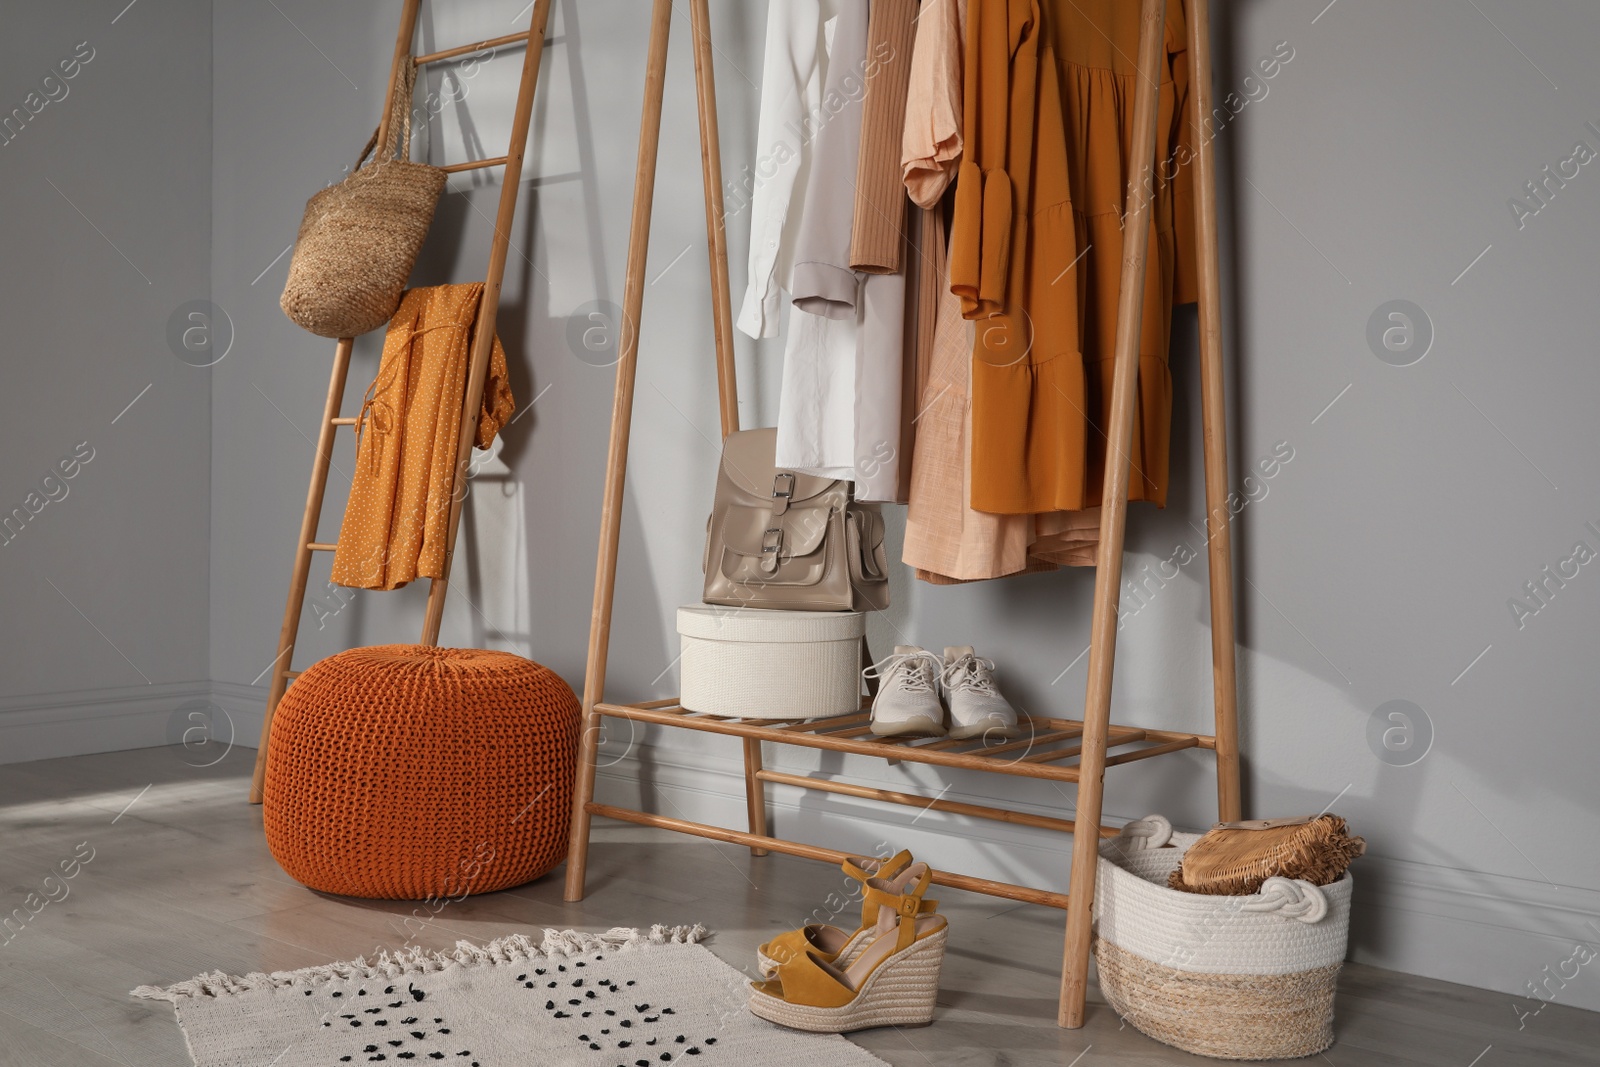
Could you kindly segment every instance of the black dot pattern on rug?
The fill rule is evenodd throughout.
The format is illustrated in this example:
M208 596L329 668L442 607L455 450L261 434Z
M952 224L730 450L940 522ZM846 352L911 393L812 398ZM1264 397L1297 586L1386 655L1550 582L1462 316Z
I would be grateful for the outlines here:
M626 991L638 983L633 979L621 980L605 974L604 957L596 957L559 964L547 969L557 976L577 975L577 968L587 968L583 977L563 977L561 981L547 983L545 990L563 986L572 993L582 992L583 997L557 995L553 998L540 997L529 1008L535 1012L542 1010L549 1019L561 1021L572 1020L572 1039L579 1049L596 1054L591 1057L578 1053L582 1062L615 1067L656 1067L677 1062L684 1056L702 1057L717 1041L715 1036L698 1037L674 1027L670 1017L678 1013L673 1006L634 1000ZM526 973L514 975L516 985L526 989L533 986ZM584 1004L594 1006L599 1012L570 1010ZM596 1021L583 1027L579 1023L593 1015Z
M333 1006L323 1017L322 1026L390 1028L376 1030L368 1039L351 1046L351 1052L338 1056L337 1063L410 1063L414 1061L449 1061L468 1067L479 1067L473 1050L462 1047L453 1037L443 1017L431 1017L432 1026L407 1010L427 999L427 991L413 982L396 998L372 1007L359 1007L362 997L395 996L396 988L359 985L349 994L354 998L350 1011L338 1012L348 992L337 990L328 993L328 1003Z

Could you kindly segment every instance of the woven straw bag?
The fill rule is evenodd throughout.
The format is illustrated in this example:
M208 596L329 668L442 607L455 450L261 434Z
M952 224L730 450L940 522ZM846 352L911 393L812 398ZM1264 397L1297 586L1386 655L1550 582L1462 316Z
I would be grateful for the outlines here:
M312 333L329 338L355 337L383 325L393 315L426 234L447 178L443 169L409 161L412 93L415 80L415 62L403 62L401 80L394 93L388 132L372 163L361 166L377 145L376 130L348 178L315 194L306 205L280 306L291 320Z
M1337 975L1346 952L1352 880L1349 874L1322 888L1302 880L1270 877L1258 893L1243 896L1203 895L1168 888L1167 880L1199 835L1174 833L1166 819L1153 816L1125 826L1122 834L1101 844L1095 903L1096 934L1094 948L1102 994L1120 1015L1150 1037L1189 1052L1223 1059L1256 1060L1308 1056L1330 1047Z

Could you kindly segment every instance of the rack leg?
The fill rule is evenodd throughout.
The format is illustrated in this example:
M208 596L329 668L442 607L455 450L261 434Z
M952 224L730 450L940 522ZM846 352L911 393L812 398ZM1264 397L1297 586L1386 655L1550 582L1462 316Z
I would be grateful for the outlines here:
M1100 825L1123 550L1142 307L1150 225L1150 183L1154 176L1155 131L1159 48L1163 39L1165 0L1143 0L1132 150L1144 162L1128 191L1121 270L1112 397L1095 587L1079 785L1075 819L1080 828ZM1099 835L1093 832L1075 832L1058 1022L1066 1028L1083 1026L1092 934L1092 912L1098 860Z
M740 429L733 345L733 331L718 124L708 6L708 0L689 0L701 146L704 194L709 255L721 424L724 437Z
M1238 739L1235 623L1231 555L1231 514L1227 506L1228 484L1227 431L1221 326L1219 259L1214 162L1208 122L1212 105L1212 74L1209 26L1209 0L1189 0L1188 39L1191 68L1192 137L1197 147L1194 174L1199 264L1199 342L1210 602L1219 821L1234 821L1243 817Z
M347 380L353 340L347 337L337 343L313 467L278 644L278 654L272 665L268 699L249 792L249 803L261 804L271 727L276 709L286 689L312 558L311 544L316 538L337 427L332 420L338 417Z
M654 0L625 280L623 316L611 426L582 709L582 728L571 819L564 900L575 901L583 899L590 829L589 803L593 800L596 752L602 727L595 706L602 700L607 662L637 360L664 91L665 71L673 0Z
M759 776L763 768L763 757L760 740L744 739L745 780L747 799L749 832L754 835L767 836L769 829L766 808L765 785ZM767 849L751 845L751 854L758 857L768 855Z

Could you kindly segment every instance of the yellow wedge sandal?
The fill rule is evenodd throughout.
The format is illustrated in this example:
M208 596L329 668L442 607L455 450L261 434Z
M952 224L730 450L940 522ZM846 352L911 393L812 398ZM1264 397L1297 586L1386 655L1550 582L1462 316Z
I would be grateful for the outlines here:
M908 885L914 885L927 869L924 863L913 863L910 851L902 851L887 859L851 858L840 865L843 872L863 885L861 925L852 932L827 924L815 923L779 935L757 949L759 971L765 979L775 976L780 965L809 951L828 962L847 968L871 940L883 909L895 910ZM871 883L874 878L886 880L891 888L887 892L874 888ZM930 913L938 906L935 900L922 904L922 913Z
M939 976L947 940L947 921L942 915L920 915L930 872L925 871L916 879L914 891L899 894L897 910L883 909L866 945L846 970L818 956L814 949L780 964L776 979L753 983L749 1008L755 1015L790 1028L818 1033L842 1033L887 1025L904 1026L924 1025L932 1021L937 998ZM887 895L891 893L887 880L873 879L867 884Z

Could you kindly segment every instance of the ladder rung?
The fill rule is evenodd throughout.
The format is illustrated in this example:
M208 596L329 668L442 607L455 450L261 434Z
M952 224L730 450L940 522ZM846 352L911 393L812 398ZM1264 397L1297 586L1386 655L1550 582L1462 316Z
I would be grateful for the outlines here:
M446 165L439 169L449 173L453 173L504 165L509 157L501 156L491 158Z
M335 551L338 546L334 543L309 542L306 547L312 551Z
M337 417L329 421L331 425L340 426L355 426L360 420L355 417Z
M293 680L298 678L301 672L294 670L285 669L279 673L285 680Z
M529 32L525 30L520 32L451 48L417 57L415 61L418 66L450 59L476 51L494 49L528 39Z

